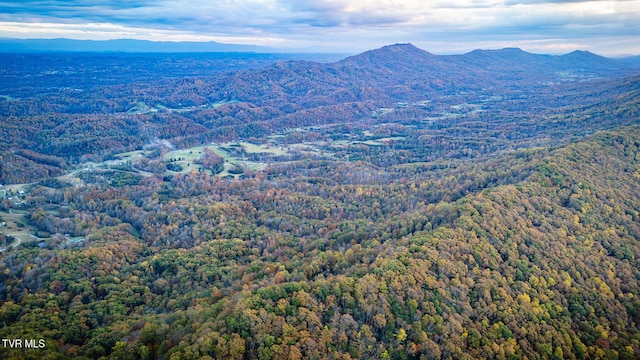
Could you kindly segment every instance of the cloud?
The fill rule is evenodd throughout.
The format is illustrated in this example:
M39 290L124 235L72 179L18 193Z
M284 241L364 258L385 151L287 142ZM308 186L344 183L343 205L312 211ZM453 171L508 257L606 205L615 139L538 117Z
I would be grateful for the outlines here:
M52 31L50 37L55 37L53 30L78 38L105 37L116 37L130 34L139 38L163 40L167 37L185 39L240 39L241 43L263 43L260 39L296 46L324 46L347 49L364 48L396 42L427 42L439 38L452 41L535 41L554 39L567 39L566 44L588 42L588 37L627 37L640 34L640 0L596 1L554 0L460 0L454 1L378 0L185 0L27 0L19 2L0 1L0 36L16 36L18 23L38 29L47 23ZM28 37L28 29L22 29L21 37Z
M508 0L503 2L507 5L514 5L525 4L529 5L534 4L554 3L561 4L567 4L572 3L576 4L595 3L614 3L612 2L618 3L633 2L636 0L617 0L613 1L609 0Z

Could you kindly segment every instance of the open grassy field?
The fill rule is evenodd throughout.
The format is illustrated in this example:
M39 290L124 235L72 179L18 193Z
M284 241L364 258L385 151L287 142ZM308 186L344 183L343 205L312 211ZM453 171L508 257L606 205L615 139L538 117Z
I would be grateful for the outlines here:
M143 114L147 113L156 112L158 111L158 109L150 106L143 102L140 102L126 112L129 114Z
M289 148L284 146L271 146L267 144L262 144L258 145L246 142L240 142L240 144L247 153L270 153L276 155L283 155L289 152Z
M335 156L339 148L357 144L363 144L373 146L381 146L390 141L403 140L403 136L393 136L375 139L373 131L365 130L357 136L350 134L345 134L346 139L332 141L333 147L327 147L326 140L313 142L303 141L296 143L284 141L288 133L294 131L298 132L319 131L328 126L316 126L307 128L289 129L286 133L270 135L263 144L244 141L232 141L220 143L214 143L169 151L163 154L162 160L168 164L175 164L180 166L180 171L165 170L164 175L185 174L202 171L202 166L196 162L203 156L205 149L209 149L224 159L224 170L217 175L223 177L238 177L242 174L235 173L239 169L255 171L260 171L273 162L293 161L279 158L289 155L294 157L307 154L315 158L320 157L333 160L344 160L344 156ZM85 183L80 175L84 172L107 171L113 169L117 171L134 173L146 177L154 174L131 165L145 158L155 162L159 159L149 156L158 150L154 148L148 149L129 151L116 154L111 160L100 162L86 162L58 178L62 181L77 186L81 186ZM0 190L0 199L17 194L21 191L27 191L31 184L7 185ZM140 102L135 108L145 110L147 105ZM251 156L259 153L264 156Z
M364 145L378 146L385 145L386 142L401 140L405 138L406 137L401 136L397 136L395 137L388 137L376 139L361 141L355 142L357 143L366 144ZM354 142L350 142L348 143L352 143Z
M25 213L21 211L13 209L11 213L5 212L0 212L0 217L5 224L5 226L0 228L5 234L18 234L22 235L27 234L31 234L31 227L29 227L26 220L24 219Z
M247 142L226 142L226 143L203 145L185 149L176 150L169 152L164 155L164 160L180 165L183 169L180 173L188 173L192 171L200 171L201 166L195 163L196 160L203 156L204 149L207 148L223 158L225 162L224 169L219 175L224 177L229 175L234 176L238 176L228 173L229 170L236 166L255 171L265 168L266 164L257 162L248 161L242 154L247 154L266 153L276 155L283 155L290 151L290 147L278 146L272 146L265 144L255 144Z
M212 145L203 145L190 148L171 151L164 155L164 160L180 165L183 170L179 173L189 173L193 171L200 172L201 166L195 163L196 160L202 157L204 149L207 148L215 152L224 157L225 156L217 151L216 146ZM170 174L177 172L167 171Z
M12 210L11 213L7 212L0 212L0 233L14 238L14 242L3 244L5 243L0 244L0 252L3 252L12 248L15 248L26 243L38 243L47 239L38 237L32 234L34 230L29 224L24 217L25 217L26 211L18 210Z

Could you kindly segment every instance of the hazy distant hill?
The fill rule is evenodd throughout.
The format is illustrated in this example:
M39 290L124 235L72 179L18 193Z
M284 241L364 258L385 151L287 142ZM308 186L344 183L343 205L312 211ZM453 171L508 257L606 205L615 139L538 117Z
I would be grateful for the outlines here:
M627 56L629 57L624 57L619 59L620 62L628 64L636 67L640 67L640 56Z
M272 48L249 45L228 44L215 42L185 42L151 41L127 39L107 40L98 41L90 40L56 39L0 39L0 52L92 52L98 52L163 53L186 52L192 53L207 52L275 52Z

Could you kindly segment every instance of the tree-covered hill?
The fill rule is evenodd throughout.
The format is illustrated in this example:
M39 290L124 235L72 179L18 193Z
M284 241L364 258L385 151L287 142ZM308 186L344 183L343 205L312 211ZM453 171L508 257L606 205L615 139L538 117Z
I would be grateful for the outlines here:
M55 214L34 209L28 219L42 231L87 237L79 248L58 234L44 247L22 247L2 255L2 337L47 338L46 351L3 350L3 356L113 358L372 358L414 359L479 358L605 358L634 359L640 351L638 324L640 314L638 197L640 193L640 127L632 126L596 134L581 141L557 148L525 149L474 162L463 161L455 168L433 169L434 176L423 173L419 164L403 166L404 175L381 184L356 176L365 163L339 168L330 163L316 176L303 176L294 169L287 174L230 181L203 174L176 177L169 183L150 178L127 188L91 187L46 195L60 206ZM496 178L453 200L436 196L466 179ZM354 180L349 184L336 181L338 175ZM380 171L396 172L395 167Z

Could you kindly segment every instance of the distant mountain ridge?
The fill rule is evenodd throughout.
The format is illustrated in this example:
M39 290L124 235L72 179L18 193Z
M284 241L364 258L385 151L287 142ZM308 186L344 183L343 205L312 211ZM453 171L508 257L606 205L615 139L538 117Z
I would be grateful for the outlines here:
M251 45L228 44L211 41L209 42L187 42L153 41L126 39L104 40L97 41L91 40L55 39L12 39L0 38L0 53L7 53L12 52L16 53L29 52L115 52L138 53L178 53L185 52L189 53L212 52L276 52L273 48Z
M595 54L588 51L576 50L568 54L560 55L532 54L519 48L508 48L493 50L475 50L461 55L436 55L418 48L411 44L396 44L365 52L347 58L336 63L340 66L382 68L394 70L423 70L433 72L450 72L455 69L512 71L521 69L529 72L538 71L545 73L575 69L611 72L640 67L627 59L612 59Z
M564 55L540 55L513 48L497 50L477 50L461 55L435 55L409 44L395 44L358 54L334 63L320 64L309 62L289 62L273 65L263 69L246 71L224 76L212 83L209 94L224 100L234 99L259 104L292 103L304 106L331 105L349 100L361 102L373 101L380 105L401 101L417 101L441 93L457 93L463 91L479 91L483 89L527 86L552 82L573 81L620 75L640 68L630 63L604 57L587 52L575 52Z
M63 38L49 39L26 39L4 38L0 37L0 53L58 52L112 52L135 53L180 53L227 52L288 53L301 51L264 46L223 43L212 41L205 42L191 41L155 41L132 39L91 40L80 40ZM437 55L416 47L410 43L398 43L356 54L344 59L342 63L354 64L373 63L377 61L403 56L405 60L412 61L419 59L425 60L439 58L472 57L481 55L497 59L507 57L523 60L538 58L561 58L568 60L584 61L588 56L593 60L597 58L611 60L617 63L634 64L639 64L640 55L634 55L613 59L608 58L580 49L564 55L544 55L530 53L519 48L509 48L485 50L477 49L464 54L456 55Z

